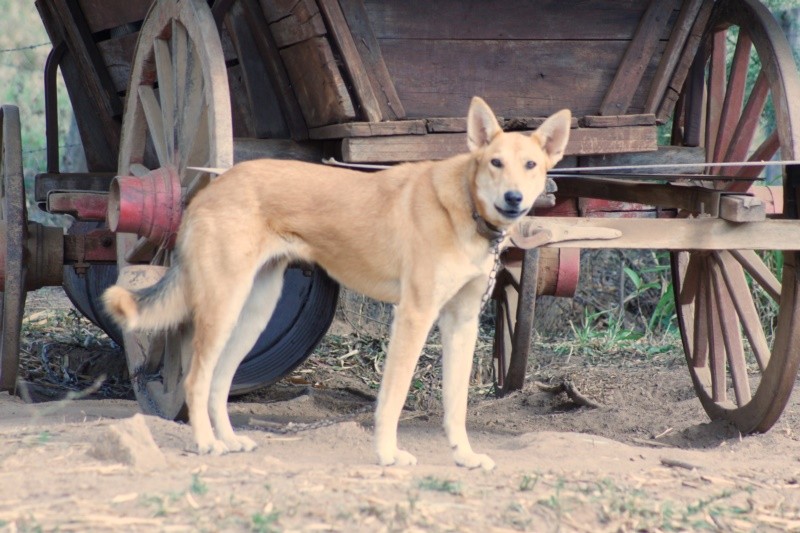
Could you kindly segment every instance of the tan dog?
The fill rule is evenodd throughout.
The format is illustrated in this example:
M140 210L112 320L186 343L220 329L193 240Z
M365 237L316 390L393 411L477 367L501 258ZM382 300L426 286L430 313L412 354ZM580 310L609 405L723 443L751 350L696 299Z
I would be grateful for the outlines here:
M397 447L397 425L423 344L437 317L443 346L444 427L457 465L493 469L492 459L471 449L465 426L468 390L480 308L494 260L491 239L525 215L545 187L546 172L561 159L568 139L571 115L566 109L550 117L534 134L503 133L487 103L476 97L470 105L467 132L469 153L436 162L409 163L371 174L346 169L282 160L256 160L235 165L198 194L186 210L177 240L176 265L154 286L134 293L115 285L103 295L108 310L124 328L148 330L170 328L190 319L194 322L193 355L185 384L189 416L200 454L252 450L256 444L249 438L235 435L227 414L227 399L234 371L255 342L274 309L280 294L284 270L292 260L317 263L339 282L370 297L397 304L375 418L375 437L379 464L415 465L416 457Z

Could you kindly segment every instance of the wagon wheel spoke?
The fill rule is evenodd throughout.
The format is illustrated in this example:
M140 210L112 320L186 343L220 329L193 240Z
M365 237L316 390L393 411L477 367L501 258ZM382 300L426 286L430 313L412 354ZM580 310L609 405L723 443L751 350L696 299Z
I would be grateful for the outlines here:
M496 307L494 349L495 369L498 387L503 387L510 362L513 346L514 326L516 321L519 284L512 271L519 273L519 267L502 270L498 277L494 293Z
M759 255L754 250L731 250L730 252L733 256L753 278L759 285L773 300L778 301L782 290L781 283Z
M723 277L719 260L714 253L714 260L710 261L712 283L716 310L715 314L719 319L724 347L724 351L727 355L727 360L731 375L737 405L745 405L751 398L751 394L748 380L744 346L741 335L739 318L733 302L733 298Z
M743 268L734 258L730 252L718 252L715 256L732 302L754 355L759 367L760 371L764 371L769 363L770 353L769 344L762 328L757 310L745 277Z
M752 46L752 42L747 32L741 32L737 41L728 79L721 111L719 126L713 152L713 161L718 162L722 160L730 145L736 123L743 105L747 74Z
M706 257L696 259L696 280L694 314L693 343L693 359L692 363L695 368L702 368L706 367L708 358L709 340L709 324L707 318L709 311L710 303L708 297L708 293L701 280L705 280L707 273Z
M162 165L167 163L174 164L175 144L175 121L176 117L175 94L175 80L173 76L173 65L169 42L162 39L156 39L153 44L156 63L158 86L158 92L163 120L163 135L166 153L170 155L170 160L162 162Z
M161 106L158 101L153 87L149 85L142 85L138 87L139 97L147 124L147 128L152 140L157 155L159 166L164 166L168 164L171 159L171 154L168 148L166 139L164 133L164 118L162 112Z

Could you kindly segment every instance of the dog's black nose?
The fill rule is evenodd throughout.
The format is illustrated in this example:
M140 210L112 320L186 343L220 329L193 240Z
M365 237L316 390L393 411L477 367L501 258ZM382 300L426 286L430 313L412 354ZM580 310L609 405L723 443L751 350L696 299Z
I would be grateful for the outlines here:
M523 199L523 195L520 191L516 190L509 190L504 195L504 199L509 207L518 207L521 203Z

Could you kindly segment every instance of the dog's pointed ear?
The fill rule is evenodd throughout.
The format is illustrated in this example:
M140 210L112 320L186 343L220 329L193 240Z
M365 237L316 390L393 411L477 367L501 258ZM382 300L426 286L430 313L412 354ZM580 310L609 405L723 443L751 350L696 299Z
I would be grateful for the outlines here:
M567 109L563 109L547 118L543 124L531 135L538 139L542 147L550 160L550 168L554 167L563 157L569 138L571 123L571 112Z
M488 145L497 133L501 131L500 126L493 112L486 102L479 97L475 96L472 99L467 118L467 142L470 151L475 151Z

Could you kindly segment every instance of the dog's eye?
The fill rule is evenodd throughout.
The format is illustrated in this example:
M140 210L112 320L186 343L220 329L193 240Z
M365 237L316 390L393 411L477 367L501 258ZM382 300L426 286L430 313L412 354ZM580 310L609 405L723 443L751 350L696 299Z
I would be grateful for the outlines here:
M532 161L528 161L525 163L525 167L527 170L531 170L535 168L536 166L536 162Z
M492 158L490 162L492 166L496 167L497 168L501 168L503 167L503 163L500 159L496 158Z

